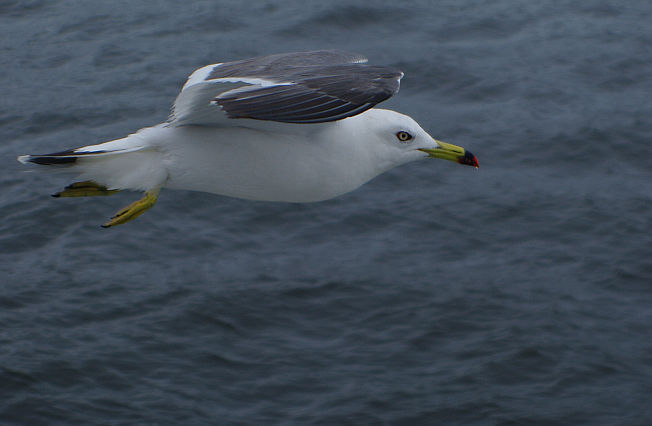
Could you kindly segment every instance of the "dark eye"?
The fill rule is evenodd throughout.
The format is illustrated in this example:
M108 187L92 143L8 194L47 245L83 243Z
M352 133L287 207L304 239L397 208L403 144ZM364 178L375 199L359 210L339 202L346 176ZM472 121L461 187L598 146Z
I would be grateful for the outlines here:
M406 142L412 139L413 137L412 135L405 131L398 131L396 135L399 141L404 142Z

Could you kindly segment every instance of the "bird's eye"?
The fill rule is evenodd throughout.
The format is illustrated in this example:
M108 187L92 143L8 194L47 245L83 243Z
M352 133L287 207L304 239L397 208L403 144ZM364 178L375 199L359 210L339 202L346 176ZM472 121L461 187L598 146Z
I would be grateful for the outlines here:
M413 137L412 135L405 131L398 131L396 135L399 141L404 142L406 142L412 139Z

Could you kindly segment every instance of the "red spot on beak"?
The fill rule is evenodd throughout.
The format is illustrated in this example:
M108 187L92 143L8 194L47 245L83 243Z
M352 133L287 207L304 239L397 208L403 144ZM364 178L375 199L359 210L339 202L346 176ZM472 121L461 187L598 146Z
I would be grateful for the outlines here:
M464 156L458 158L457 162L461 164L468 165L472 166L476 168L479 168L479 163L477 159L471 152L467 151L466 151Z

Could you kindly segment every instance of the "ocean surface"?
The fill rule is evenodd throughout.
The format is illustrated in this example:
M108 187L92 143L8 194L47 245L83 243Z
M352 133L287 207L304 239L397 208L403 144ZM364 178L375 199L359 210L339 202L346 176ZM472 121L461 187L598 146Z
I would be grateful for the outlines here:
M399 2L228 1L0 1L0 219L0 425L273 424L322 425L428 424L501 425L648 425L652 416L652 5L651 1L507 1L462 0ZM466 147L479 158L480 170L436 160L415 162L390 171L353 192L329 201L304 205L247 201L202 193L164 190L155 208L133 222L110 230L99 227L118 209L140 197L136 192L80 199L50 198L75 177L17 163L16 155L52 152L113 139L165 120L171 104L190 72L206 64L272 53L335 47L363 54L374 64L395 66L405 72L400 93L382 105L413 116L433 137Z

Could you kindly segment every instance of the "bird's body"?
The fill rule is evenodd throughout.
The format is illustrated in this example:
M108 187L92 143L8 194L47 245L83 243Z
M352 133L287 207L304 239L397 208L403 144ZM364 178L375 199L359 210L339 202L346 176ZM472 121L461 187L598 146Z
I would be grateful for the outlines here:
M382 172L371 158L364 158L357 144L352 144L345 138L353 136L347 132L349 122L342 120L335 126L325 126L313 125L313 131L298 133L278 131L272 133L241 127L235 127L216 130L199 127L183 127L171 129L170 139L159 148L166 153L168 161L164 160L164 166L170 175L164 186L176 189L189 189L254 200L296 202L309 202L326 200L353 190ZM177 144L175 140L186 140L185 144Z
M153 205L161 188L195 190L254 200L296 202L311 202L329 199L354 190L376 176L401 164L430 156L443 158L477 166L477 159L460 148L434 140L411 118L397 112L371 107L396 92L402 73L389 68L361 66L362 57L342 52L320 51L277 55L203 67L193 73L175 102L169 121L116 140L47 155L18 157L20 161L55 166L68 166L80 174L83 181L72 185L57 195L66 196L105 195L124 189L145 191L148 195L117 214L105 227L123 223L137 216Z
M372 109L364 113L329 125L299 126L279 123L273 132L245 127L159 126L147 128L125 138L86 148L106 151L119 150L126 153L77 159L75 166L84 171L81 178L101 182L110 189L132 189L146 191L156 187L201 191L246 199L265 201L308 202L321 201L352 191L376 176L395 166L394 162L382 161L384 150L380 150L374 138L370 137L366 127L356 125L369 119L382 124L388 116L400 115L388 110ZM414 157L406 156L405 161L427 156L420 152L414 152Z

